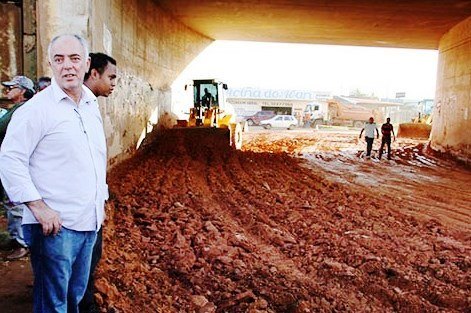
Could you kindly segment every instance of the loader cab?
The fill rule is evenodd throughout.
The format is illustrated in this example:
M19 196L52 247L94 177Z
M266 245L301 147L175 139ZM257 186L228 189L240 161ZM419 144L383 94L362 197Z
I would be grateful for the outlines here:
M318 102L313 102L307 104L304 110L304 122L309 121L320 120L324 119L326 109L325 108L325 104Z
M216 107L225 108L225 99L223 90L227 90L227 84L218 81L213 79L207 80L193 80L193 103L195 108L202 108L203 110L206 108Z
M223 115L227 117L227 121L221 121L224 123L229 123L229 119L235 119L234 110L230 104L226 102L225 92L224 91L228 89L227 84L221 82L215 79L203 79L199 80L193 80L191 84L185 86L185 90L192 90L193 104L193 108L190 108L190 114L189 125L204 126L210 125L211 126L218 125Z

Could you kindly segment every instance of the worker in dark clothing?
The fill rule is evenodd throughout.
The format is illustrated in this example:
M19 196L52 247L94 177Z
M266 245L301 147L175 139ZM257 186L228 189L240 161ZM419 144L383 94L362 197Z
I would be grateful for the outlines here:
M210 92L209 92L207 88L204 88L204 94L202 98L202 105L205 107L209 108L214 105L214 98Z
M103 53L90 53L90 66L89 71L85 74L84 85L97 97L108 97L113 91L116 85L117 73L117 63L115 59ZM94 313L99 311L94 295L95 291L95 272L102 255L103 225L97 233L97 238L93 248L90 273L86 291L79 305L79 313Z
M28 100L33 97L35 93L33 81L25 76L16 76L10 81L4 81L2 83L6 97L10 100L3 108L9 111L0 118L0 145L3 143L7 130L9 124L14 112L24 104ZM23 208L24 210L25 205L20 203L14 203L9 201L0 182L0 202L6 210L8 225L8 230L10 237L10 239L8 247L14 248L13 252L7 256L7 260L13 260L21 258L28 254L27 246L25 241L21 224L22 224Z
M384 145L386 144L388 149L388 155L387 157L389 161L391 158L391 133L395 141L396 140L394 132L393 126L390 122L390 118L387 118L386 123L383 124L381 128L382 137L382 141L381 146L379 150L379 158L380 160L383 152Z

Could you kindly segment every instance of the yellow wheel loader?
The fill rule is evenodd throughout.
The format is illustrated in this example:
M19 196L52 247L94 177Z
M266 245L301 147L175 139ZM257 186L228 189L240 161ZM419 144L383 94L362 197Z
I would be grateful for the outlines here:
M419 116L409 123L403 123L399 124L397 136L401 138L402 137L418 139L428 139L430 135L431 131L432 123L432 115L423 115L419 114Z
M193 80L193 84L185 85L185 91L192 87L193 105L190 109L188 120L177 120L177 124L174 130L189 133L184 137L191 136L192 133L199 138L202 145L204 141L216 140L215 136L219 136L223 142L227 140L227 145L238 150L242 148L242 126L235 122L235 112L232 106L226 102L225 93L228 85L214 79L202 79L200 80Z

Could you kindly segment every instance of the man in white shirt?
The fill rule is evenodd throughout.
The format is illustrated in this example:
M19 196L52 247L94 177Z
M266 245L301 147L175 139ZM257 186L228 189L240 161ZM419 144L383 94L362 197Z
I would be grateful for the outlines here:
M365 130L365 140L367 144L367 153L365 157L370 158L372 147L373 146L375 130L377 134L377 138L379 138L379 132L377 128L376 123L374 123L374 118L370 116L369 120L362 129L359 136L360 139L362 135Z
M49 62L53 72L52 84L23 105L13 116L0 151L0 177L11 201L25 203L28 208L24 210L23 227L25 240L30 248L32 266L35 278L33 304L34 312L57 312L78 313L78 304L84 294L88 280L93 245L104 218L104 203L108 196L106 181L106 145L101 116L97 104L96 98L83 84L83 78L89 67L88 47L86 41L78 35L62 35L54 38L48 46Z

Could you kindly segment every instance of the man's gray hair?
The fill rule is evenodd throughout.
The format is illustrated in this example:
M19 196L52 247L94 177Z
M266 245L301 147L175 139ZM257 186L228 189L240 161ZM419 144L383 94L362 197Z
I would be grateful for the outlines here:
M84 49L84 57L88 58L89 57L89 53L88 44L86 40L82 36L75 34L63 34L57 36L52 39L48 46L48 58L51 63L52 63L51 48L55 41L56 41L60 38L69 36L72 37L76 38L80 43Z

